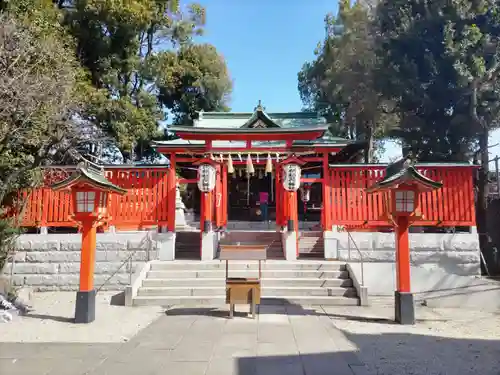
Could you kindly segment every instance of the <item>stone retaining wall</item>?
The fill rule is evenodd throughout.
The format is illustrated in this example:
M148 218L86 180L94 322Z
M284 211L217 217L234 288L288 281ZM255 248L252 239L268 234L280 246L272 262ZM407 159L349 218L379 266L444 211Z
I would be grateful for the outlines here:
M36 290L77 290L79 278L81 234L31 234L20 236L14 261L13 284L17 286L29 286ZM97 238L95 275L96 289L106 282L102 289L119 290L130 284L130 269L134 273L148 260L158 259L159 242L155 241L157 234L144 232L98 233ZM412 265L430 270L439 270L448 275L473 276L480 274L479 244L476 234L456 234L410 233ZM356 245L359 249L365 263L394 264L395 244L394 233L352 233ZM337 258L343 261L359 261L360 255L346 233L326 232L325 237L325 250L331 258ZM10 261L4 272L4 278L10 276L12 264ZM126 261L132 253L132 264ZM378 270L375 276L380 277Z
M77 290L79 282L81 234L28 234L21 235L17 242L17 251L14 258L14 262L9 261L4 270L4 277L10 277L13 266L13 286L30 286L36 291L65 290ZM156 258L157 254L157 245L146 232L133 232L135 233L97 234L95 277L95 287L110 290L120 290L130 283L131 269L132 274L148 260ZM126 261L131 257L132 262Z
M410 233L410 239L411 263L416 266L428 265L434 268L440 268L451 274L466 276L480 275L480 258L479 243L477 234L462 233L452 234L422 233ZM363 261L370 262L391 263L395 261L395 235L391 233L377 233L351 233L354 240L349 241L348 233L330 233L337 241L337 252L339 260L352 261L359 261L362 253ZM356 246L360 251L356 251Z

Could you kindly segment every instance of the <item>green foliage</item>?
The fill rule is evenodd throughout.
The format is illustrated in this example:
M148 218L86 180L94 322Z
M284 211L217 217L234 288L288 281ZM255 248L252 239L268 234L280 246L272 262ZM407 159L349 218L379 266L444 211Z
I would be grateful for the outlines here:
M205 18L205 11L200 5L191 4L185 12L181 12L179 1L154 0L74 0L70 11L66 12L65 23L77 41L77 52L83 65L88 69L92 85L97 91L89 95L89 107L82 115L115 139L123 154L129 156L134 149L143 149L148 140L158 137L158 124L165 119L167 110L174 114L176 122L188 120L194 111L224 108L231 87L224 62L217 53L214 47L193 45L190 38L201 33ZM198 85L202 89L195 95L192 89Z
M56 28L52 31L42 23L30 24L33 13L25 14L19 20L1 15L0 30L0 43L3 47L0 51L0 98L1 102L0 119L0 204L16 189L36 183L35 174L37 168L53 157L59 150L69 148L80 136L80 131L71 118L81 109L82 99L79 91L82 74L72 50L68 48L60 31ZM46 14L46 20L50 19L50 14Z
M381 97L375 86L375 79L379 66L379 61L375 53L375 32L369 9L357 1L351 6L350 1L342 0L339 4L339 13L337 17L330 15L325 16L325 23L326 35L324 40L316 49L316 60L306 63L299 74L299 90L302 99L307 109L318 111L325 115L332 125L330 130L333 134L354 139L365 139L368 143L368 147L365 157L369 162L374 155L373 145L376 139L384 136L395 117L385 111Z
M175 115L174 123L183 124L191 124L195 111L202 109L206 111L228 111L227 102L232 84L228 76L227 68L224 59L219 55L214 47L208 44L198 45L187 44L182 46L177 53L169 52L163 52L153 57L151 62L159 93L159 99L162 104L173 111Z
M443 0L396 0L383 2L378 6L377 21L381 34L378 55L383 61L383 70L378 78L378 86L385 96L393 102L401 116L400 129L396 134L403 142L406 148L423 160L467 160L476 147L481 128L472 118L471 105L489 126L496 127L499 99L498 83L487 76L491 68L495 69L498 58L500 29L499 16L499 4L495 1L468 1L464 0L451 2ZM481 80L478 95L478 105L472 104L471 85L477 79Z
M13 247L15 240L20 233L21 232L19 228L16 224L13 219L5 218L1 217L0 220L0 274L3 269L5 265L8 260L10 254L14 251L14 247ZM1 211L0 214L4 214Z
M5 261L18 230L17 224L11 216L22 203L17 201L17 193L19 189L35 186L41 182L40 166L52 162L82 138L81 128L72 120L82 107L83 99L81 90L85 77L75 57L70 38L64 33L64 29L58 25L57 13L51 8L44 8L44 2L33 2L31 8L22 8L27 2L20 1L5 8L8 12L0 15L0 191L0 268Z

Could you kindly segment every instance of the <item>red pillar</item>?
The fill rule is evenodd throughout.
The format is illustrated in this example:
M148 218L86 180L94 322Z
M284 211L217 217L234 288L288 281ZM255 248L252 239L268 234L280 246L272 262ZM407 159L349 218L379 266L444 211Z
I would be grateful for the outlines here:
M299 248L298 243L299 239L298 230L298 212L297 195L296 191L289 192L287 191L285 195L287 196L287 204L288 208L287 225L291 222L293 223L293 227L288 227L288 231L293 231L297 233L297 238L296 236L297 242L296 251L297 257L299 254Z
M167 208L168 212L167 219L167 229L170 233L175 231L175 226L176 192L176 158L175 154L170 154L170 164L167 183L167 197L168 203Z
M295 230L297 228L298 218L297 193L294 191L290 192L287 192L288 214L288 220L293 220L294 224L294 228Z
M289 220L290 212L289 202L290 198L289 194L287 192L281 184L281 188L282 208L282 225L285 226L287 225L287 221Z
M227 227L228 215L228 185L227 187L228 181L228 173L227 166L223 164L222 169L222 203L221 201L222 207L222 225L223 227Z
M275 167L275 199L276 221L276 225L281 227L282 223L282 202L281 187L281 183L280 172L278 164L276 164Z
M397 220L396 235L396 266L397 288L397 292L410 293L411 291L410 259L409 238L409 218L406 216L398 216Z
M212 230L213 206L213 192L201 192L201 206L200 225L201 231L205 231L207 232Z
M95 300L96 292L94 288L95 251L96 243L96 228L94 218L87 218L82 221L82 241L80 265L80 277L79 290L77 293L75 307L75 323L89 323L95 321Z
M95 257L96 235L96 229L93 219L83 221L82 226L82 242L81 253L80 276L80 283L79 288L80 292L89 292L94 289L94 285L93 281L94 279Z
M397 289L395 293L395 321L401 324L415 324L415 311L413 295L411 291L410 259L409 238L409 216L397 216L396 221L397 225L395 229L396 233L396 269Z
M222 225L222 166L218 166L217 168L216 179L214 199L215 215L215 226L217 227L221 227Z
M323 231L330 231L332 227L332 217L331 213L332 209L332 202L331 195L332 189L331 185L329 169L328 160L328 153L324 153L323 158L323 175L322 190L323 200L322 221Z

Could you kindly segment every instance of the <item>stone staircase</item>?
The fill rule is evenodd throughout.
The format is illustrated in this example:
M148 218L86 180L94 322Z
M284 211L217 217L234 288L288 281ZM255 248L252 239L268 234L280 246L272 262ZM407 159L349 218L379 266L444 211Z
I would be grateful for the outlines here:
M299 235L299 244L298 242L299 250L299 257L303 258L324 259L324 241L322 232L312 231L302 231Z
M359 305L359 298L344 264L338 262L318 261L311 260L290 262L275 260L262 262L262 304L336 305ZM152 305L165 306L180 305L184 306L217 305L225 305L225 262L217 261L202 262L198 261L182 261L168 262L154 261L142 284L133 300L133 305ZM258 273L258 267L256 262L230 262L230 277L256 277Z
M250 243L255 242L257 239L259 243L265 243L269 244L267 251L267 259L284 260L284 256L282 244L281 239L281 233L274 231L230 231L223 234L221 241L226 241L229 243L245 242Z
M201 260L201 254L200 250L201 242L200 231L178 231L176 234L175 251L175 255L176 259L181 260Z

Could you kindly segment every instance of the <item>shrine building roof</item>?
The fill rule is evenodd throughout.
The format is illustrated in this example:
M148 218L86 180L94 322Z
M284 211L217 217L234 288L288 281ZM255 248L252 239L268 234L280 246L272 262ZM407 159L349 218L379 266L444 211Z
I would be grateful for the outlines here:
M332 136L328 130L329 125L324 118L315 113L311 112L267 113L259 101L253 112L199 112L193 126L171 126L168 130L180 138L174 140L153 142L152 146L158 148L166 148L185 147L190 148L203 147L206 141L212 141L212 147L223 148L235 148L244 147L247 141L252 141L252 147L276 147L285 146L286 141L291 142L292 146L300 148L311 147L319 148L324 147L337 147L342 148L353 143L358 143L347 139Z

